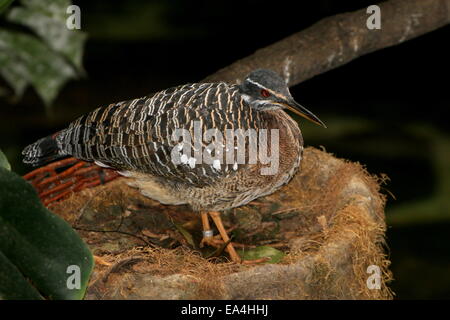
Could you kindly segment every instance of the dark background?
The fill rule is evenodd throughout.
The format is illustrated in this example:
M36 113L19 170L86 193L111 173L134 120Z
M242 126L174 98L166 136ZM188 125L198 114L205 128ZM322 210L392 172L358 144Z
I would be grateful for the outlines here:
M450 26L443 28L400 45L378 51L291 88L292 95L329 125L327 131L304 121L300 123L307 145L320 146L340 157L365 164L369 172L376 174L384 173L391 179L382 190L388 197L386 214L388 223L387 242L395 280L391 285L398 298L450 298L450 168L449 89ZM66 85L51 109L47 110L32 89L28 89L22 100L14 105L0 99L0 147L9 158L15 171L23 174L31 169L21 164L20 150L28 144L63 127L78 116L99 106L144 95L171 86L200 80L217 70L257 50L307 27L324 17L369 6L374 1L305 1L294 5L292 1L149 1L141 0L115 1L73 1L80 6L82 29L89 37L85 50L84 63L87 77Z

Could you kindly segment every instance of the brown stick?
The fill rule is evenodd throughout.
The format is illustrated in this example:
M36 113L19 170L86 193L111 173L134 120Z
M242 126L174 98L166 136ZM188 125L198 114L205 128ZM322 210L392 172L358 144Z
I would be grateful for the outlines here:
M381 11L381 29L369 30L366 26L366 21L369 16L366 12L367 8L326 18L306 29L290 36L269 46L258 50L253 54L238 61L220 70L204 79L205 82L222 81L239 83L242 78L251 71L258 68L267 68L278 72L284 76L290 87L315 76L345 64L361 56L371 52L398 44L439 28L450 23L450 0L390 0L379 4Z

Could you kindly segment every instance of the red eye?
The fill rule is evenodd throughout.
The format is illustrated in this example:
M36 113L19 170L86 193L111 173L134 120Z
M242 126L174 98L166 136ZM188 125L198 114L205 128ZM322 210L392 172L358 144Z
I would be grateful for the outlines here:
M262 89L261 92L261 96L265 97L266 98L270 96L271 95L269 91L264 89Z

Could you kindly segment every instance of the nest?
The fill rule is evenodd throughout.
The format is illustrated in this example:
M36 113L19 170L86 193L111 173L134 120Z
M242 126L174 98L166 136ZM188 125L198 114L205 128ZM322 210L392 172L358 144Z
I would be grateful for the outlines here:
M54 204L51 209L70 223L81 235L101 263L96 264L85 299L391 299L393 295L387 285L392 278L388 268L390 263L386 256L384 207L386 198L379 193L380 179L368 174L361 165L336 158L330 154L313 148L306 148L301 170L288 185L271 195L258 199L243 207L230 210L222 214L225 226L232 229L233 239L245 249L263 245L275 247L287 254L278 264L238 265L230 262L223 256L204 258L205 252L196 247L202 231L200 217L185 206L165 206L144 197L126 184L126 178L121 178L104 185L72 194L68 199ZM379 272L379 287L367 285L372 271L368 266L374 266Z

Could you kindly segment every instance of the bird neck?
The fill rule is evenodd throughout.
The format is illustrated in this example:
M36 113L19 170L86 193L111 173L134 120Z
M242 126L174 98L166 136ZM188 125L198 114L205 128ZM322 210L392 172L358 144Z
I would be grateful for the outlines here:
M294 132L298 132L300 135L300 130L297 122L289 116L286 112L279 108L277 109L271 109L259 111L262 119L264 119L268 126L268 129L277 128L281 130L284 130L288 128Z

